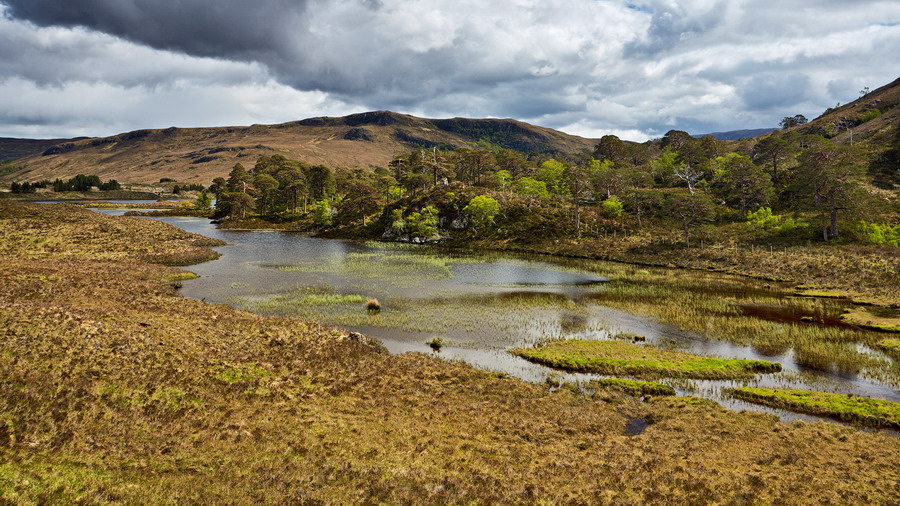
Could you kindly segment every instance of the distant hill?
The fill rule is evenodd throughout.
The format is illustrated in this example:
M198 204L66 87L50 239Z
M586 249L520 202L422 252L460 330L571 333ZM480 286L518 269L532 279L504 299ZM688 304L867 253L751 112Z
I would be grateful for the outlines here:
M175 128L133 131L109 137L72 140L62 142L34 141L32 154L22 159L23 169L0 177L0 182L68 178L80 173L96 174L103 179L116 179L121 182L150 183L169 178L183 182L209 184L213 178L226 175L237 162L251 168L258 156L279 153L289 158L335 166L386 166L395 154L420 147L478 147L480 141L524 152L570 153L593 148L597 141L510 119L427 119L386 111L376 111L341 117L319 117L275 125L255 125L247 127Z
M83 137L74 139L29 139L7 138L0 138L0 162L10 160L21 158L41 153L52 146L58 144L65 142L72 142L84 139Z
M720 140L737 140L756 137L764 135L776 130L776 128L761 128L759 129L748 129L720 132L716 132L705 134L694 135L693 137L701 138L708 135Z

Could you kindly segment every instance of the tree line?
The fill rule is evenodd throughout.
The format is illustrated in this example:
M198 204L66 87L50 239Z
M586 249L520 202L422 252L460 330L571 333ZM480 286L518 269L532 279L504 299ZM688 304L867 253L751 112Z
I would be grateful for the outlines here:
M563 224L577 237L619 227L643 228L649 220L655 226L678 226L687 245L695 228L706 223L747 223L776 234L812 238L815 230L824 241L841 237L844 223L880 209L879 202L868 194L867 154L854 147L840 146L821 136L782 130L755 142L728 143L709 137L695 138L682 131L672 130L659 139L640 144L625 142L613 135L603 136L592 151L568 155L526 154L506 149L418 149L396 155L387 166L372 169L334 168L291 160L279 155L260 157L251 170L237 164L227 178L217 178L209 189L217 196L217 216L244 218L252 212L269 219L288 219L292 216L308 215L321 226L367 223L372 218L378 218L387 229L399 232L407 222L464 223L487 231L492 220L475 219L476 210L485 208L484 202L471 202L476 196L542 213L555 206L569 223ZM449 200L445 194L454 194L456 204L435 207L437 213L424 213L423 195L444 194L432 199ZM768 220L758 220L759 213L768 214Z
M121 185L114 179L104 182L97 175L88 175L80 174L67 180L63 180L58 178L52 181L48 180L44 180L35 182L12 182L9 189L13 193L34 193L38 189L44 189L49 188L56 192L83 192L90 191L93 186L103 191L121 190Z

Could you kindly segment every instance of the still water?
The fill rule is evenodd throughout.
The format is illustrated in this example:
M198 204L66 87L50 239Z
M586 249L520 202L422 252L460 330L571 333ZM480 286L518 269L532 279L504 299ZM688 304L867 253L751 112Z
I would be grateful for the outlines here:
M217 260L186 268L201 277L183 282L182 295L268 315L297 316L357 331L379 339L391 353L424 352L535 382L548 380L583 382L599 375L562 373L508 354L507 350L552 338L609 339L613 334L628 333L644 336L649 344L708 356L776 361L782 364L783 373L756 376L748 381L661 380L682 393L710 398L733 410L745 409L773 413L785 420L818 419L738 401L722 394L722 388L738 386L767 386L830 391L900 401L900 391L888 381L880 381L866 375L827 368L820 370L796 363L791 349L766 353L668 325L654 319L604 306L596 301L623 270L622 265L599 262L573 262L546 257L450 252L428 247L311 238L288 232L218 230L204 218L155 218L192 232L226 241L230 245L215 249L223 255ZM747 303L739 308L748 317L779 321L779 325L798 325L803 315ZM728 278L729 297L765 291L760 282ZM377 298L382 308L377 314L365 310L364 301ZM860 345L861 352L876 355L878 360L891 362L889 357ZM437 337L444 343L437 353L427 343ZM101 210L105 214L120 215L126 210ZM824 315L822 325L837 317Z

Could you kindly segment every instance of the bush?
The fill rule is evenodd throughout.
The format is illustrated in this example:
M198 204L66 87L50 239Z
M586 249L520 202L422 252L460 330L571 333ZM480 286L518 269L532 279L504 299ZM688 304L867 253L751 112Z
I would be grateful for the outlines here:
M879 109L872 109L862 114L858 117L859 123L864 123L873 119L880 117L882 113Z
M609 197L600 204L600 214L607 218L617 218L623 214L623 204L617 197Z
M499 211L499 203L493 198L487 195L480 195L473 198L463 210L463 212L470 216L472 221L476 228L481 228L489 225L493 223L495 217Z
M317 201L316 201L314 213L314 222L318 225L323 226L327 226L331 225L334 212L330 204L327 199L322 199Z
M810 227L809 223L802 218L791 218L781 215L773 214L771 209L767 207L763 207L747 214L747 223L755 228L766 230L778 235L794 235L808 231Z
M868 223L864 221L860 221L858 225L860 231L863 235L865 241L872 244L885 245L895 247L900 247L900 225L892 226L888 224Z

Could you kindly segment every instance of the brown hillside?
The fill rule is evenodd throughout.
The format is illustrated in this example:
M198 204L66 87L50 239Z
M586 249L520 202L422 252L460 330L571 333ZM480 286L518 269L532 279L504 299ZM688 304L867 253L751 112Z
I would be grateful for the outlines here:
M226 175L237 161L251 167L258 156L279 153L289 158L335 166L385 166L396 153L420 147L475 147L479 140L485 139L500 146L525 152L572 152L593 148L596 141L509 119L426 119L385 111L377 111L341 117L321 117L275 125L255 125L247 127L171 128L160 130L140 130L108 137L63 142L19 161L25 168L0 177L2 183L73 177L80 172L128 183L152 183L166 177L183 182L209 184L213 178Z
M70 142L84 139L85 138L71 139L31 139L9 138L0 138L0 161L12 160L43 152L54 145L65 142Z
M900 78L891 83L875 90L848 104L825 111L822 115L806 124L795 128L803 134L815 134L832 137L835 142L842 144L865 142L875 147L886 147L895 128L900 124L900 87Z

